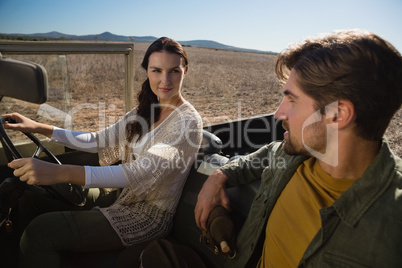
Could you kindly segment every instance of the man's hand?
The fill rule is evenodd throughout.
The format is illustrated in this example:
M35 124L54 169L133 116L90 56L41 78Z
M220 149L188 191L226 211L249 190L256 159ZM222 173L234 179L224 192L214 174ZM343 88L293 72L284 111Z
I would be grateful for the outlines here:
M195 215L195 220L199 228L205 230L207 229L206 222L210 212L216 205L221 205L230 211L230 206L228 197L225 190L225 185L228 178L220 169L216 170L208 177L199 193L197 203L194 211Z

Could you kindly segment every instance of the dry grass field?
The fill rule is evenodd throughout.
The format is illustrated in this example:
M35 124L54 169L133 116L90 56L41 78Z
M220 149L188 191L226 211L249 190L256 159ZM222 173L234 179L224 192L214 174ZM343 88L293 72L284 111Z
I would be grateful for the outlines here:
M218 50L205 48L185 47L189 60L189 70L185 79L183 89L184 98L192 103L199 112L203 119L204 125L217 123L239 118L244 118L274 112L282 99L282 85L276 79L274 72L274 64L275 56L270 55ZM125 113L122 103L124 94L124 57L113 55L70 55L66 56L56 56L43 62L38 58L28 59L43 64L47 69L50 77L60 78L49 82L51 87L50 98L48 104L72 114L74 119L74 129L81 130L94 130L114 122ZM401 134L402 120L402 108L393 119L387 133L391 146L398 156L402 156L402 138ZM139 67L148 44L135 43L135 88L137 92L146 76L145 72ZM7 104L1 103L0 108L4 111L16 110L43 121L43 118L38 118L37 112L30 112L31 105L26 103L18 106L10 105L11 101ZM100 113L105 115L106 120L101 118ZM62 128L66 121L60 123Z

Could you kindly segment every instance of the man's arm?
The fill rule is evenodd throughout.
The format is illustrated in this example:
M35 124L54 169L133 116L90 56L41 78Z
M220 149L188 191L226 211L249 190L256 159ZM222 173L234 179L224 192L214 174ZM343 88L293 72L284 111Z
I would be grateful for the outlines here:
M210 212L215 206L220 205L224 206L228 211L230 208L229 200L225 190L225 186L228 179L227 175L219 169L217 169L208 177L199 193L197 202L194 213L195 213L195 218L197 225L200 229L206 230L206 222Z
M225 189L227 184L234 186L250 183L252 181L260 179L263 171L269 164L269 153L275 143L271 143L270 145L264 146L255 152L231 162L220 169L215 170L208 178L200 191L195 209L195 221L200 229L206 230L206 222L210 212L216 205L221 205L230 211L230 202Z

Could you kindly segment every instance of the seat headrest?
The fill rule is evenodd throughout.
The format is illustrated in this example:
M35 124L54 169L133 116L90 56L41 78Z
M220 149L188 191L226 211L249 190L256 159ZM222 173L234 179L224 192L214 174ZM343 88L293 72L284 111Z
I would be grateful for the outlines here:
M46 102L48 95L48 86L47 73L44 67L38 64L30 62L6 58L2 58L0 53L0 97L4 96L14 98L33 103L41 104Z
M222 151L222 146L223 148L222 141L217 136L212 133L205 130L203 130L203 137L199 152L201 153L208 154L213 154L215 153L220 154Z

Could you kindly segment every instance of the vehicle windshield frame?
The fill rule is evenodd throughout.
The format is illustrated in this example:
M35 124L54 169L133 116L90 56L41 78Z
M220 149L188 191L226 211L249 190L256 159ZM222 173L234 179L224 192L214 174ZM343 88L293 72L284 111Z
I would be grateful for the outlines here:
M0 52L3 56L18 55L30 55L39 54L43 55L50 54L60 55L79 54L123 54L125 57L125 111L127 112L134 108L134 43L130 42L92 42L70 41L8 41L2 40L0 43Z

